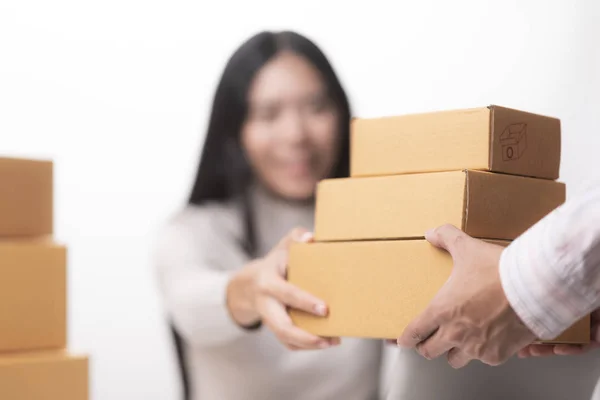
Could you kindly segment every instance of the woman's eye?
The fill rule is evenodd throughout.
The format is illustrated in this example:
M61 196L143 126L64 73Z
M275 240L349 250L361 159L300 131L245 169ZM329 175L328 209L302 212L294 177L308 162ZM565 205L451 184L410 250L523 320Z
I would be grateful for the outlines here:
M262 108L258 110L254 113L255 118L258 120L268 122L275 120L278 116L279 112L278 108L274 107L270 107L266 108Z
M329 108L329 101L325 98L315 98L317 99L312 99L308 104L309 110L312 112L316 113L320 113L328 110Z

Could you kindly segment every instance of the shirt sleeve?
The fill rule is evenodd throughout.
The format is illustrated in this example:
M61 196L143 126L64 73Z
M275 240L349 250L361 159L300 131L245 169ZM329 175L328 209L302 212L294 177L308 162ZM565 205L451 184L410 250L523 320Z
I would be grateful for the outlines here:
M157 245L156 260L161 298L169 318L177 331L189 345L200 347L221 345L251 333L234 322L226 305L226 292L229 281L235 270L243 266L247 261L245 254L236 243L221 232L207 220L205 226L191 228L182 223L169 225L161 234Z
M503 251L500 262L500 277L508 301L525 324L542 340L552 340L581 318L600 307L600 182L597 182L586 191L564 203L514 241Z

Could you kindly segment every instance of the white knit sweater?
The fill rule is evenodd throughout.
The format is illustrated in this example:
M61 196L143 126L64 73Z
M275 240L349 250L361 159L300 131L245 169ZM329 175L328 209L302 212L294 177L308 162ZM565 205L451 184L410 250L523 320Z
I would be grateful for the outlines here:
M239 245L243 230L242 219L237 209L231 204L215 204L199 207L188 207L172 219L160 236L158 244L157 263L161 291L167 312L187 344L186 351L194 400L306 400L375 400L379 383L382 347L382 342L374 340L343 339L340 346L324 350L292 352L283 347L266 326L255 332L242 331L231 319L225 305L225 291L231 272L242 267L249 261ZM314 206L291 206L257 189L253 196L258 250L261 255L265 254L293 227L313 228Z

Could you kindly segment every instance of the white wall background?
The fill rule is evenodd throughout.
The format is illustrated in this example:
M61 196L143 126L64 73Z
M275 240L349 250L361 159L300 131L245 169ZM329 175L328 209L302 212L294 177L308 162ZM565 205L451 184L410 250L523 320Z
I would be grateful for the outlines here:
M258 30L288 28L309 35L325 50L344 81L359 117L497 104L558 116L563 120L564 145L561 175L573 194L589 177L600 174L600 44L600 6L598 0L444 0L344 2L300 1L177 1L105 0L101 2L0 0L0 155L51 157L56 162L56 235L70 247L70 347L92 353L92 388L94 400L174 399L179 389L169 336L162 320L150 263L152 236L162 220L185 200L197 161L213 89L228 56L244 39Z

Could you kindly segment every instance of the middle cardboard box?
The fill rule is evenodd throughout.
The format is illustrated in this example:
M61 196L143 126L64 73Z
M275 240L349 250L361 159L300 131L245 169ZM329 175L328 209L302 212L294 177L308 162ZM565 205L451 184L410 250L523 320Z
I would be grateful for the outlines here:
M564 183L548 180L496 173L470 170L357 178L330 179L320 182L317 188L314 236L316 241L344 241L419 238L429 229L449 222L473 237L489 239L513 240L566 200L566 188Z
M57 243L50 237L38 237L40 238L0 239L0 354L6 352L22 352L47 349L63 349L67 343L67 247Z

